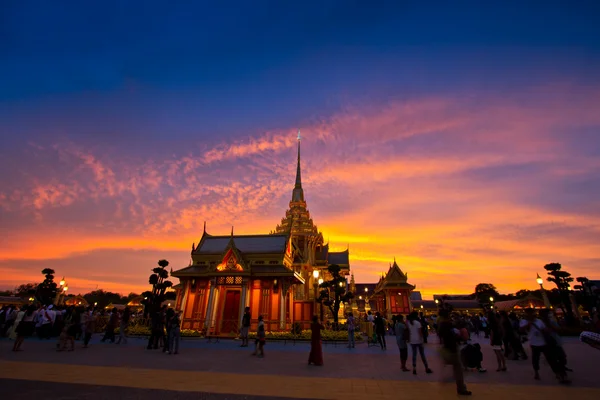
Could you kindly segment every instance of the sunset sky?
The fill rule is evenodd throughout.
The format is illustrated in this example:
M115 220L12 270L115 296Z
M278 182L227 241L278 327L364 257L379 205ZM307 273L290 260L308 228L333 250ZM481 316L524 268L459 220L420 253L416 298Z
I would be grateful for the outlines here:
M290 2L229 2L222 7L188 6L173 2L110 2L91 7L83 2L6 2L0 8L0 289L42 280L41 269L49 267L67 278L72 294L100 288L125 293L148 290L147 277L159 259L167 258L175 270L189 265L191 245L200 239L204 220L211 234L246 233L269 233L283 217L294 185L297 128L302 132L303 186L312 218L336 251L351 248L351 268L358 282L375 282L394 258L425 297L435 293L471 293L478 282L493 282L504 293L536 288L535 277L547 262L559 262L574 275L600 279L600 6L595 1L499 2L348 1Z

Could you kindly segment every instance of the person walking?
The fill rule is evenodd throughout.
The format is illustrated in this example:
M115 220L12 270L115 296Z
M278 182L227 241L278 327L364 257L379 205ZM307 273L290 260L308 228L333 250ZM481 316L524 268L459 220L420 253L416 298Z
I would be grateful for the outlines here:
M525 360L529 359L524 349L522 342L521 333L519 325L519 320L517 316L513 311L508 316L511 326L513 335L512 336L511 347L513 350L514 354L513 356L515 360L521 359Z
M96 316L94 312L94 309L91 305L87 310L82 319L85 327L84 342L84 348L88 348L91 339L96 327Z
M417 375L416 364L417 356L417 352L419 352L422 361L428 374L433 372L429 367L424 351L422 326L418 320L418 316L417 312L414 312L409 315L408 319L409 335L409 341L411 345L412 353L412 357L413 375Z
M552 355L556 361L558 367L562 372L562 370L572 372L572 370L567 365L567 356L562 344L562 340L558 332L560 328L558 324L551 316L550 310L544 309L539 312L540 320L546 325L547 331L547 335L549 335L554 346L549 349Z
M37 314L36 307L29 305L26 309L24 313L23 317L16 329L17 338L16 339L12 351L21 351L21 346L25 338L32 336L35 331L36 325L35 321Z
M355 348L355 319L352 313L348 313L347 319L348 341L348 348Z
M255 351L252 355L256 355L260 358L264 358L264 347L266 343L266 335L264 323L264 319L261 314L258 318L257 336L255 343Z
M242 340L242 343L240 347L248 347L248 338L251 321L250 307L245 307L244 312L244 314L242 318L242 325L240 331L240 336Z
M438 330L437 331L442 346L441 351L442 358L445 364L452 365L454 378L456 382L457 392L458 395L471 395L473 392L468 391L464 381L463 368L460 360L459 349L459 343L460 339L450 318L447 310L443 309L439 312Z
M382 316L379 312L376 312L374 320L375 332L376 335L379 343L381 347L381 350L386 350L386 341L385 337L386 333L386 326L385 321Z
M173 313L173 315L169 324L170 330L168 334L169 342L169 347L168 354L174 354L174 355L178 354L179 345L180 339L180 312Z
M318 319L319 318L315 315L312 320L311 327L311 348L308 361L309 365L313 364L316 366L323 366L323 358L321 338L321 331L324 327Z
M420 312L419 315L419 322L421 323L423 335L423 342L426 343L428 342L428 333L429 335L428 329L429 325L426 318L423 313L424 312Z
M408 355L408 348L407 343L409 335L408 328L404 322L404 318L403 315L397 315L395 318L394 330L395 332L396 342L400 353L401 369L404 373L410 371L406 366Z
M110 339L111 343L115 343L115 332L114 332L118 324L118 321L119 317L117 308L113 308L113 309L109 317L109 319L106 328L105 334L101 341L101 342L105 342L105 341Z
M484 333L484 338L489 338L489 332L488 321L486 317L485 317L483 313L480 313L479 315L480 327L481 329Z
M556 345L546 326L542 320L538 319L533 309L526 309L526 317L520 322L520 327L528 333L528 339L531 349L532 364L534 371L534 379L540 380L539 370L540 368L540 358L542 353L555 374L560 383L566 384L570 383L567 377L564 367L559 364L555 355L556 350L554 348Z
M489 328L490 334L490 344L496 356L497 362L498 364L497 371L507 371L506 363L506 359L504 355L502 346L503 344L502 338L503 338L501 326L499 321L494 311L490 311L488 315Z
M15 307L11 306L9 306L5 311L4 316L5 314L5 319L3 324L0 324L0 337L4 337L4 336L8 335L10 328L14 325L17 315L17 311Z
M165 323L164 319L165 317L166 305L151 314L151 335L150 335L147 347L148 350L153 349L158 349L159 344L160 340L164 337L164 329Z
M117 345L123 342L123 344L127 344L127 338L126 334L131 316L130 310L127 306L123 311L120 320L119 333L119 337L117 341Z
M16 330L19 324L22 320L28 308L28 306L23 306L17 314L13 324L12 325L9 330L8 335L9 339L12 340L16 340L17 338L17 334Z

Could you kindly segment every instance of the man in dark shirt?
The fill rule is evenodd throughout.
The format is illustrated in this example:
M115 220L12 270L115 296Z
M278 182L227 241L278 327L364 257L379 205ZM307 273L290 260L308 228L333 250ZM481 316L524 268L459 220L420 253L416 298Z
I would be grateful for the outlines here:
M458 336L454 329L454 327L447 310L440 310L439 317L438 333L442 347L442 355L445 363L453 366L453 372L457 387L457 393L460 395L471 395L472 393L467 390L464 380L462 365L460 361L458 346Z
M242 341L241 347L248 347L248 337L251 319L250 311L250 307L245 307L244 314L242 320L242 325L240 330L240 334Z

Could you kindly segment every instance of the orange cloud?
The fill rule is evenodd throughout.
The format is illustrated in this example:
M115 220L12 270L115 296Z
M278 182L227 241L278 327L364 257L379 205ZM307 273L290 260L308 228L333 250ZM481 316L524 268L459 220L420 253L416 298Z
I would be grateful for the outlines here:
M479 281L492 281L505 292L536 286L533 278L546 262L562 261L574 275L593 275L598 259L597 245L590 239L600 234L600 211L592 205L598 194L591 183L600 167L597 158L578 147L577 129L600 126L600 90L556 86L532 91L519 98L434 98L350 108L317 123L303 126L303 180L311 215L335 249L344 249L350 244L352 267L358 281L374 281L395 256L412 281L427 294L438 292L470 292ZM207 150L159 160L133 155L121 159L71 143L34 149L39 156L58 157L60 161L44 171L33 170L13 191L0 191L4 229L11 229L0 244L0 260L6 267L6 281L15 282L32 274L26 263L48 259L69 260L76 254L81 265L97 262L101 254L132 249L148 249L152 256L136 252L136 263L153 266L160 252L172 254L175 269L188 261L191 243L198 240L205 220L211 233L228 233L233 224L237 233L270 232L283 216L294 184L296 131L287 127L252 138L222 142ZM85 268L71 264L69 274L83 286L95 281L114 289L135 284L132 277L122 284L117 275L132 268L121 252L105 268L116 276L87 277ZM145 283L145 271L139 270L140 287ZM24 266L18 271L9 267L12 263Z

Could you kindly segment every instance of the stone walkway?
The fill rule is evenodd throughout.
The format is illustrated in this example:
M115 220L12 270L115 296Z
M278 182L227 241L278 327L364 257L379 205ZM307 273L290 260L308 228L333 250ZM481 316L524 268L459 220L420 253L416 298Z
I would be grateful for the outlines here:
M180 354L169 356L161 352L145 350L143 340L131 339L128 346L96 343L89 349L78 348L73 352L57 353L53 348L55 342L43 342L32 340L25 343L23 352L13 353L9 351L11 343L5 340L0 343L0 378L12 380L25 380L146 389L165 389L178 392L195 392L226 395L253 396L323 399L355 398L388 399L412 395L437 399L456 398L454 385L448 382L451 370L441 367L435 344L427 345L427 355L435 374L425 375L419 359L417 376L399 371L398 350L392 346L385 352L365 344L353 350L338 346L324 346L326 366L322 367L307 366L308 345L304 343L291 344L267 343L267 358L261 359L250 356L248 349L238 348L239 342L225 341L214 344L203 341L184 341ZM533 381L530 362L508 362L509 371L505 373L495 372L490 348L483 348L489 373L468 373L466 377L469 388L478 398L493 399L563 399L567 396L575 396L579 399L600 399L600 383L597 366L600 361L600 352L574 340L568 340L566 346L570 365L574 370L572 387L559 386L553 378L548 366L542 363L542 382Z

